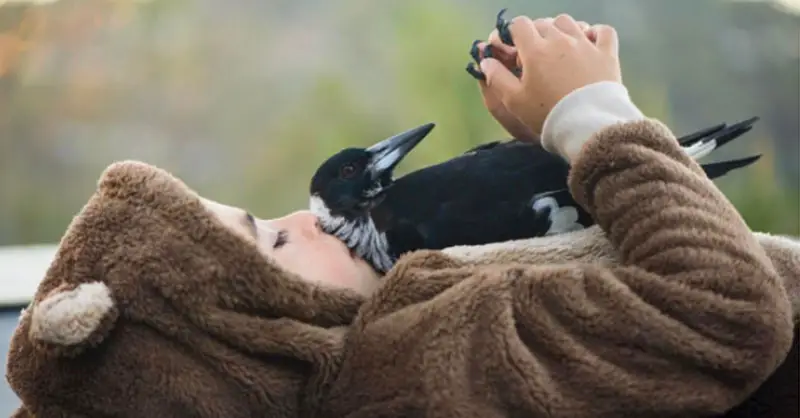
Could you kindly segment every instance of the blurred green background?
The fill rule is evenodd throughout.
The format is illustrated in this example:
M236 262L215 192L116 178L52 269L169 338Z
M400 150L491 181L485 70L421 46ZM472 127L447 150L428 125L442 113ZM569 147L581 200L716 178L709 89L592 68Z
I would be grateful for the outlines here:
M400 173L447 159L477 144L504 138L504 133L483 109L475 81L464 72L471 41L488 35L498 8L509 7L509 15L545 16L567 11L582 21L612 23L619 30L625 81L638 105L649 115L661 118L680 135L721 122L731 123L756 115L763 117L753 131L716 153L710 160L763 153L762 160L717 182L755 230L800 235L800 15L794 1L775 2L692 0L403 0L150 0L0 1L0 245L57 242L70 220L91 195L100 172L114 160L140 159L173 172L206 197L246 208L261 217L277 216L307 205L308 181L316 166L327 156L346 146L365 145L430 120L438 126L399 169Z

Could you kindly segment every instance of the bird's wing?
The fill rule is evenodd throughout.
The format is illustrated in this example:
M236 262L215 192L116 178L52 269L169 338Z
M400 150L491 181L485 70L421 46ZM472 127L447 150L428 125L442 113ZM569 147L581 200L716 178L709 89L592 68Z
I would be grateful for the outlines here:
M469 149L462 154L465 155L472 154L474 153L485 150L491 149L497 146L506 142L507 141L492 141L492 142L481 144L475 147Z
M729 126L725 122L687 134L677 139L679 143L689 155L696 159L701 159L707 156L716 149L721 147L733 140L750 131L755 123L761 118L753 117ZM490 150L499 146L515 146L524 142L517 139L509 139L511 140L493 141L488 143L482 144L467 150L462 155L474 154L478 152Z

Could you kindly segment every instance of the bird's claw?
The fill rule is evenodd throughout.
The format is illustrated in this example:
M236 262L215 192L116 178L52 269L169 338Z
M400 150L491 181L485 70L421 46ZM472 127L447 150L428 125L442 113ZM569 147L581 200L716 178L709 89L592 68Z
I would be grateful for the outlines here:
M480 53L478 45L481 41L476 39L472 44L470 50L470 54L475 62L471 62L466 65L466 70L471 76L477 80L483 81L487 80L486 79L485 75L477 68L476 64L479 64L481 60Z
M484 74L479 70L478 70L473 62L471 62L466 65L466 70L471 76L477 80L484 81L486 80L485 74Z
M503 17L507 9L503 7L497 15L495 27L497 30L501 41L505 44L510 46L514 46L514 43L512 39L511 34L509 29L510 21L505 20Z
M475 64L479 64L481 60L480 52L478 46L481 40L474 40L470 49L470 53L475 63L470 62L466 67L466 71L474 78L478 80L485 81L486 79L485 75L477 68ZM505 44L510 46L514 46L509 29L510 22L504 19L503 16L507 9L503 7L497 15L495 26L498 32L501 41ZM489 58L493 57L491 45L486 45L483 54L483 58ZM513 68L512 73L517 77L521 77L522 72L522 68Z
M473 59L476 63L480 63L481 60L480 53L478 46L481 41L482 40L474 40L472 44L470 50L470 54Z

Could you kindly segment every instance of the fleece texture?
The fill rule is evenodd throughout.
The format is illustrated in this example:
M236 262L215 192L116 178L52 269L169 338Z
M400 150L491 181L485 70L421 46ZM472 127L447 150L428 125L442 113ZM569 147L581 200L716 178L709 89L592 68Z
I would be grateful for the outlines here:
M537 263L532 258L518 263L494 260L472 263L435 251L420 251L405 258L387 276L387 282L362 308L345 347L342 368L326 399L325 411L332 416L529 417L699 417L721 415L747 399L785 361L793 339L792 311L783 279L761 245L733 207L682 149L666 126L651 119L607 126L586 143L573 163L568 186L578 202L591 213L613 249L617 263ZM798 281L797 269L786 279Z
M69 227L30 307L25 311L11 343L7 367L8 382L24 403L19 416L52 417L302 417L303 393L314 393L308 375L327 376L340 349L341 327L350 323L364 299L348 291L322 291L267 262L253 245L227 229L203 207L197 195L169 173L139 162L115 163L103 173L96 192Z
M797 339L793 340L800 290L800 244L780 237L752 233L735 210L661 123L648 119L607 126L585 143L573 163L569 189L597 220L598 227L562 236L483 246L416 252L403 257L369 299L345 290L324 289L305 282L263 259L254 246L227 230L202 207L195 193L165 171L137 162L115 163L102 174L97 191L68 228L53 262L12 338L6 378L23 403L16 417L566 417L797 417Z

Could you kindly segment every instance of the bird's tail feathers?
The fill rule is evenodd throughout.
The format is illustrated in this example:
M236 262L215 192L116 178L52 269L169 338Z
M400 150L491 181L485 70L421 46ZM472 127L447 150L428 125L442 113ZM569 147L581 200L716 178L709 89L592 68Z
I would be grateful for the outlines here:
M752 164L758 160L761 156L760 154L743 158L712 163L702 164L701 165L706 174L711 180L722 176L733 170L745 167Z
M696 160L704 158L720 147L750 131L755 123L761 118L753 117L729 126L724 123L707 128L679 138L678 141L687 153L689 155Z

